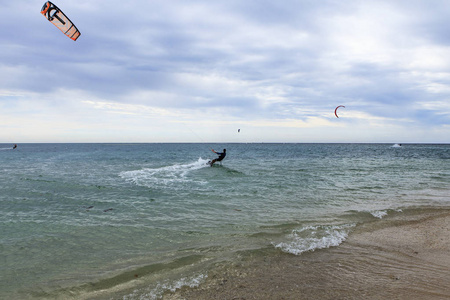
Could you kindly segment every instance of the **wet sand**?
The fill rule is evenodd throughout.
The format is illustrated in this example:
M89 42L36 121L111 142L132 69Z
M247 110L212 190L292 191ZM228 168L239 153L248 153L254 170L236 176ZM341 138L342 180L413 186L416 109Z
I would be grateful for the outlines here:
M166 293L163 299L175 300L184 299L192 300L207 299L379 299L450 299L450 209L416 213L389 218L359 226L344 243L337 247L305 253L298 256L272 251L269 256L262 253L232 264L224 264L209 272L207 281L195 288L184 288L173 293Z

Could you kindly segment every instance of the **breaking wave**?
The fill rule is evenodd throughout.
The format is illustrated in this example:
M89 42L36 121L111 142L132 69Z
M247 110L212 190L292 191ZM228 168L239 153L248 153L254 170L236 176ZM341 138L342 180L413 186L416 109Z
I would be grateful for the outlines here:
M134 293L123 297L123 300L132 300L136 299L145 300L152 300L161 299L164 293L167 291L175 292L175 291L184 287L188 287L192 288L197 287L209 276L202 274L196 276L190 277L185 277L178 280L174 282L171 282L167 280L163 282L158 283L156 287L152 289L148 289L147 291L139 290L134 291Z
M274 246L280 249L284 252L296 255L299 255L304 252L313 251L317 249L322 249L340 245L347 238L350 231L357 224L347 224L343 225L329 225L309 226L293 230L291 234L288 236L289 242L282 242Z

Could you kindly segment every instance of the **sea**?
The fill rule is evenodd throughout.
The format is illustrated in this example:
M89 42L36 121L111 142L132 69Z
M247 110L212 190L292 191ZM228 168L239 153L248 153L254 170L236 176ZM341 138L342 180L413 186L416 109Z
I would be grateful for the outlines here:
M198 143L100 144L31 144L19 144L13 151L12 144L0 144L0 299L161 299L165 293L184 287L197 287L208 277L209 270L218 264L236 261L246 253L284 253L288 255L299 255L341 245L358 226L397 214L407 213L412 210L448 208L450 204L450 144L325 144L239 143L217 144ZM227 149L227 157L212 167L206 163L217 156L211 150Z

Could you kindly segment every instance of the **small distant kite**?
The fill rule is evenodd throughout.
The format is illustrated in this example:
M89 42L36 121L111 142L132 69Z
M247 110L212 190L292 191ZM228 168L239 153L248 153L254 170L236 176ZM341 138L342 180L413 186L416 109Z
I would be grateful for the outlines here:
M342 107L345 108L345 106L341 105L340 105L336 107L335 111L335 115L338 119L339 118L337 114L337 112L338 108Z
M70 38L75 41L81 34L77 28L63 12L55 5L51 1L47 1L43 6L41 10L41 14L45 16L48 20L61 30L64 34Z
M238 129L238 134L240 131L240 129Z

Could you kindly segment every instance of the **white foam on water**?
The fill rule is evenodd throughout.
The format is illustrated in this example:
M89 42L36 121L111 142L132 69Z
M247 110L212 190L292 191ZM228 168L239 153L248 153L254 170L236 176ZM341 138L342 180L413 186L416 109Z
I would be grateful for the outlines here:
M375 217L381 219L385 216L389 214L388 213L386 210L381 210L383 211L371 211L370 213Z
M147 291L143 290L136 290L131 294L123 297L123 300L130 300L134 299L145 300L153 300L162 299L163 294L167 291L174 292L179 289L186 286L191 288L198 287L208 276L204 274L201 274L196 276L190 277L185 277L173 282L166 281L161 283L158 283L155 288L149 289Z
M304 227L300 229L293 230L291 234L288 236L289 242L284 242L274 245L275 247L280 249L284 252L296 255L299 255L304 252L327 248L340 245L348 236L351 229L357 225L354 224L344 224L346 225L310 226Z
M128 171L122 172L118 175L123 178L136 184L142 186L152 187L156 185L166 185L176 183L190 182L193 180L186 177L190 172L204 168L209 167L207 164L207 160L200 158L195 162L187 164L179 164L171 165L163 167L155 168L145 168L141 170ZM202 183L207 183L205 182L199 182Z

